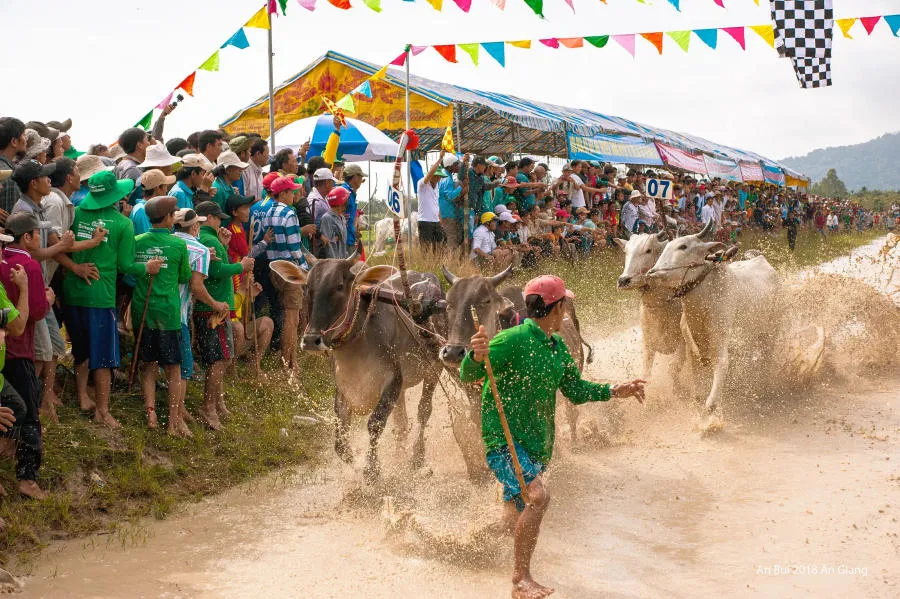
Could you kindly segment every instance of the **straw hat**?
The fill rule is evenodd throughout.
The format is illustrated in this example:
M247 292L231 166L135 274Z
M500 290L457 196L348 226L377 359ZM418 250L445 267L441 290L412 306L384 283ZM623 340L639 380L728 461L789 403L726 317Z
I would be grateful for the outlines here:
M86 154L79 157L75 162L80 174L80 180L83 182L87 180L96 173L103 171L112 171L115 167L105 165L100 156Z
M116 143L109 147L109 158L114 161L117 161L126 156L124 149Z
M47 151L50 147L51 143L50 139L41 136L39 132L33 129L26 129L25 133L26 139L26 150L25 154L26 158L33 158L39 154Z
M157 168L169 166L182 162L180 158L171 155L164 144L157 141L154 145L149 147L146 151L145 160L137 166L142 169L153 168Z

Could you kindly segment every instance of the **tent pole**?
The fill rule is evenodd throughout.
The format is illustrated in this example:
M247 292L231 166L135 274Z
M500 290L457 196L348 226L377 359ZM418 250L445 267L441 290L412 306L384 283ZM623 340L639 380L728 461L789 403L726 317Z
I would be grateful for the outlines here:
M274 104L273 98L274 94L273 52L273 44L272 23L271 12L267 15L269 27L267 31L268 51L267 55L268 59L268 90L269 112L270 153L274 154L276 150L275 139L275 127Z
M371 256L372 248L372 230L374 215L372 206L375 195L372 191L371 186L371 161L367 161L367 169L368 173L367 180L369 184L368 193L370 199L367 205L367 213L368 211L367 221L368 239L366 257L368 260Z
M407 200L405 203L405 214L409 231L409 246L411 255L414 246L413 231L410 220L410 203L413 195L410 164L411 160L411 152L406 149L407 177ZM409 130L411 121L410 116L410 68L411 46L407 45L405 49L406 56L405 65L405 121L406 129Z
M469 207L468 192L463 196L463 217L462 228L463 238L462 242L464 255L468 255L469 235ZM458 152L462 152L461 123L460 125L461 116L461 112L458 104L454 103L454 113L456 129L456 144ZM465 171L460 178L460 183L468 177L469 173Z

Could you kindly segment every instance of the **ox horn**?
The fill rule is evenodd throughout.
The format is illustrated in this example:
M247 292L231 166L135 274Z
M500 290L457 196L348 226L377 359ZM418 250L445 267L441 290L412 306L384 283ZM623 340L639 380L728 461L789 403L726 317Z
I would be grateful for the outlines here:
M357 262L358 256L358 246L351 255L346 259L345 260L348 264L352 266L353 265Z
M701 230L697 235L698 239L704 239L709 237L712 235L714 227L714 222L711 218L704 226Z
M455 284L459 278L454 274L444 265L442 265L442 272L444 277L451 286Z
M314 255L307 250L301 245L301 249L303 257L311 268L315 265L318 260Z
M511 264L508 267L499 273L493 276L489 279L493 287L495 288L503 282L512 273L513 267Z

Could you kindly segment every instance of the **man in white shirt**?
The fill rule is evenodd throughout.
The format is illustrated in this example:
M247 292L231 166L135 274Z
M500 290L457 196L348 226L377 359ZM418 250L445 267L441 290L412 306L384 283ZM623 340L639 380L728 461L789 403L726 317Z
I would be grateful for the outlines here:
M636 227L639 215L639 205L643 198L643 194L638 190L633 190L630 195L629 200L622 208L621 219L621 224L624 229L631 233L636 232Z
M701 209L700 218L701 222L705 225L711 220L715 221L715 211L711 203L705 203Z
M262 168L268 164L269 156L269 150L268 143L260 138L256 138L251 144L249 150L248 168L243 171L241 176L244 188L244 195L254 197L256 201L261 201L263 193L262 181L263 177Z
M476 228L473 235L472 248L470 253L470 257L476 264L481 265L489 264L492 260L492 255L497 246L494 232L497 227L497 216L492 212L489 211L482 214L480 226Z
M440 224L438 199L439 195L438 186L440 180L449 175L441 165L445 153L442 149L438 158L425 175L419 182L417 190L418 202L418 225L419 239L425 251L437 252L444 240L443 230Z

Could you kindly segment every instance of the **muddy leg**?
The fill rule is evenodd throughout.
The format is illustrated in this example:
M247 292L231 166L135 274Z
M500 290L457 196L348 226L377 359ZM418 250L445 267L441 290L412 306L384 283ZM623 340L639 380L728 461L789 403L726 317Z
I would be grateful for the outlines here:
M349 429L350 419L349 408L346 401L338 390L335 396L335 411L337 419L335 427L335 450L340 459L348 464L352 463L353 457L349 445Z
M377 479L380 473L380 467L378 463L377 448L379 438L385 428L387 419L396 404L402 389L402 377L401 373L395 373L387 382L382 391L379 402L368 420L369 446L367 457L367 464L365 468L364 475L367 481L372 482Z
M437 379L440 375L440 369L435 374L427 375L423 382L422 393L418 407L418 420L419 428L417 438L413 447L412 462L412 467L416 469L420 468L424 465L425 443L424 438L426 426L432 412L433 402L433 396L437 382Z
M567 419L570 430L571 441L574 446L577 442L577 430L579 414L576 406L567 400L563 400L565 403Z
M406 445L410 428L408 417L405 392L401 392L391 416L395 429L396 442L398 450L402 452L406 452Z

